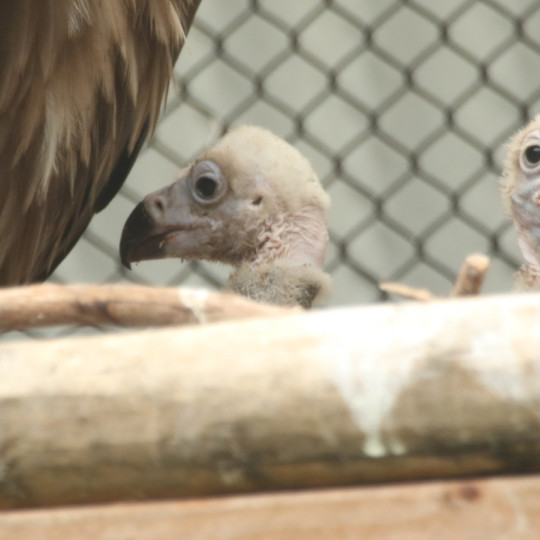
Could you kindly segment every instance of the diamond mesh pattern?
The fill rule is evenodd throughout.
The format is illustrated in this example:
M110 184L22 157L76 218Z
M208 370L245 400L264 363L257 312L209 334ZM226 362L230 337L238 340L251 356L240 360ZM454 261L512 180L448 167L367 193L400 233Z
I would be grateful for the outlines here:
M359 303L385 299L376 287L379 280L396 280L446 293L465 255L477 251L488 253L494 260L486 285L487 292L510 290L513 270L521 263L514 236L499 201L498 184L504 142L512 132L540 110L540 4L532 0L448 0L440 3L429 0L251 0L204 0L175 71L177 91L172 91L155 137L139 159L122 192L104 212L96 217L81 242L53 276L55 280L69 282L132 282L219 287L230 270L210 263L167 261L141 263L129 273L120 267L117 250L122 224L135 203L147 193L172 181L176 171L233 125L246 122L264 125L292 142L311 160L334 201L329 217L332 240L326 263L336 282L331 305Z

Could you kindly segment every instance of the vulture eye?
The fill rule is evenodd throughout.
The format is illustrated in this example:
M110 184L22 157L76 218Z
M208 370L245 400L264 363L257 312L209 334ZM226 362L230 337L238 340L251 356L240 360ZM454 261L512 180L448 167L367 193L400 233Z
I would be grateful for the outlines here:
M193 166L190 176L190 189L193 197L199 204L213 204L220 200L224 195L228 188L227 182L218 165L212 161L206 160L197 163Z
M194 188L198 196L204 199L211 199L215 194L218 188L218 184L214 179L207 176L202 176L195 181Z
M540 161L540 145L532 145L527 147L524 153L525 160L527 165L532 166L536 166Z

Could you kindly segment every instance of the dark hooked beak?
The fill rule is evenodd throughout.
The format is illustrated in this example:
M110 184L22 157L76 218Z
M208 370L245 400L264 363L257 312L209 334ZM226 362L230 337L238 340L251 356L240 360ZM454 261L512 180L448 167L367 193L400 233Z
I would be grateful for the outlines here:
M156 225L153 219L148 212L144 200L137 205L129 216L123 228L120 244L120 255L122 264L128 269L131 269L131 263L150 259L161 258L158 238L155 234Z

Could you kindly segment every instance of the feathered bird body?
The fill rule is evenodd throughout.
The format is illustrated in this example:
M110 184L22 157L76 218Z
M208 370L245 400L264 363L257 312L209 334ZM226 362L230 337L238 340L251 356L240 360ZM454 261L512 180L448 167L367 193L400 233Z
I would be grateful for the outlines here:
M127 175L147 134L154 127L169 84L175 59L179 53L199 0L0 0L0 285L17 284L46 277L71 248L85 229L93 214L103 208L116 193Z

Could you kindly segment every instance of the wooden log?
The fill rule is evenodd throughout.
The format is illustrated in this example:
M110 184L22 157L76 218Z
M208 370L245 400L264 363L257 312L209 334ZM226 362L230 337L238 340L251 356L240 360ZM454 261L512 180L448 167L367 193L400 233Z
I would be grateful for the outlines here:
M329 540L361 539L366 540L455 540L514 540L537 540L540 529L540 477L534 476L417 483L390 486L308 491L303 492L227 497L182 501L120 504L0 513L0 538L23 540L49 539L54 540L168 540L178 538L185 540Z
M3 508L136 499L190 497L209 494L315 487L501 472L536 471L540 469L540 296L531 295L473 298L344 309L264 319L118 335L0 346L0 504Z
M0 332L58 325L75 325L137 327L162 326L185 324L197 324L227 320L288 314L292 310L261 304L231 293L212 292L199 289L158 287L126 285L68 285L44 284L0 289Z

